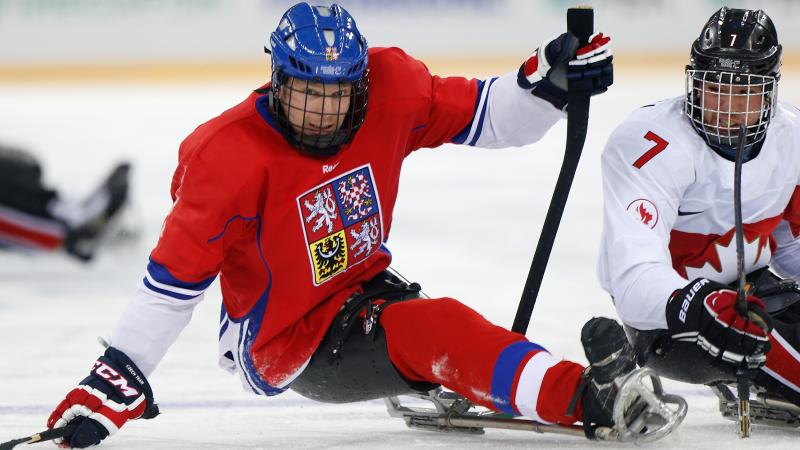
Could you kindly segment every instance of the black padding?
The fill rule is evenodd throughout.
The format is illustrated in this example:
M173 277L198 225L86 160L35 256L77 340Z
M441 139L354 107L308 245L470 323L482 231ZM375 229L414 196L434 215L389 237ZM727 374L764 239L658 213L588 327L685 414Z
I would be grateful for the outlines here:
M773 273L765 267L747 275L747 281L754 286L752 294L760 298L764 301L767 312L774 318L778 317L791 309L797 309L798 303L800 303L800 288L796 280L790 279L783 279Z
M439 386L431 383L416 383L405 380L396 369L389 358L384 331L380 323L380 312L387 304L420 297L420 287L417 283L408 284L388 272L383 272L364 286L364 293L351 298L335 319L305 370L291 385L291 389L305 397L327 403L344 403L375 399L417 392L426 392ZM387 301L378 305L374 303L377 298ZM365 318L360 316L366 310ZM369 326L371 318L375 321Z
M687 383L712 385L718 383L732 384L736 382L735 368L727 364L715 365L705 352L695 343L671 341L665 330L639 330L625 325L625 331L634 348L639 366L651 367L658 375ZM794 350L800 350L800 323L796 321L798 316L792 314L792 307L777 316L773 316L776 330ZM800 405L800 394L759 369L755 374L754 383L763 388L772 395L776 395L796 405ZM799 306L796 302L793 306ZM791 322L785 321L791 318Z
M707 353L694 343L675 341L669 338L666 330L659 329L653 330L639 330L626 325L625 331L634 348L638 365L651 368L659 375L668 378L694 384L709 384L735 381L736 377L735 370L729 365L714 366Z
M695 343L672 341L665 330L639 330L626 325L625 331L635 350L638 364L652 368L661 376L685 382L699 384L709 384L734 381L736 377L734 368L728 364L714 365L708 354ZM747 282L754 286L752 294L761 298L765 303L767 312L773 319L782 335L787 335L792 345L798 345L798 328L797 324L800 320L800 290L796 281L789 279L782 279L765 268L747 274Z

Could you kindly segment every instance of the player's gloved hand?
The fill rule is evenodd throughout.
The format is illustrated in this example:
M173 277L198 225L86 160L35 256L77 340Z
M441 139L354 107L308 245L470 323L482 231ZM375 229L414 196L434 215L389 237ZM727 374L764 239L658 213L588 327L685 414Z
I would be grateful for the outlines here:
M122 352L112 347L108 347L104 355L98 358L87 377L74 389L68 393L51 414L47 423L48 428L60 428L74 421L80 422L72 435L55 441L59 446L69 448L83 448L98 444L107 437L113 434L128 420L140 418L150 419L158 415L158 407L154 402L150 385L133 362Z
M559 36L548 39L523 63L518 72L518 84L522 89L530 90L532 94L549 102L559 109L564 111L568 102L567 93L569 79L572 88L594 95L605 92L613 82L613 57L610 50L611 38L600 33L591 36L588 44L580 48L577 38L570 33L564 33Z
M673 340L696 343L716 361L720 361L736 367L756 368L764 365L770 346L768 335L772 328L770 316L766 313L763 301L755 296L747 296L747 316L742 316L736 309L736 292L728 287L704 278L698 278L689 283L685 288L675 291L666 306L666 317L670 335Z

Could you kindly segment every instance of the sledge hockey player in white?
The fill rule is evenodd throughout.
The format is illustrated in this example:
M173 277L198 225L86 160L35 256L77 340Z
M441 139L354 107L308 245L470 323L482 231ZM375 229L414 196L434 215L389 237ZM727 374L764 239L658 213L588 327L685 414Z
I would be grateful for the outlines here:
M692 383L711 384L722 403L724 416L735 415L735 398L727 387L744 372L753 377L756 391L784 408L768 408L766 402L754 403L757 415L796 425L800 402L800 291L796 282L800 269L800 110L777 100L782 50L772 21L763 11L722 8L712 15L691 47L691 60L686 69L686 94L635 110L611 135L602 155L604 222L598 269L601 284L610 294L636 351L638 364L654 368L660 375ZM734 210L734 162L740 125L746 125L741 188L745 265L748 283L748 317L742 317L735 309L737 269Z

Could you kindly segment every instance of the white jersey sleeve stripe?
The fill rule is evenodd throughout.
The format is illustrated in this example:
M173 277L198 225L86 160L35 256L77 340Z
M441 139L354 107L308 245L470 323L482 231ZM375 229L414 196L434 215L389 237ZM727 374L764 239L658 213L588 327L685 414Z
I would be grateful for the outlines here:
M559 120L566 117L565 113L555 108L552 104L533 95L529 90L523 89L517 84L517 71L500 76L491 82L491 89L487 89L486 101L478 120L477 129L469 143L474 146L484 148L518 147L534 143L541 139L548 130Z
M493 83L498 79L496 78L491 78L487 83L481 93L479 104L474 118L472 124L470 132L466 140L470 146L474 146L481 134L483 124L486 114L488 104L488 100Z
M191 300L202 294L207 287L211 284L216 277L211 276L198 282L187 282L180 280L171 274L168 269L150 258L147 268L146 276L142 280L142 285L155 296L162 298L171 298L181 300Z
M145 279L147 280L149 287L155 287L168 292L172 293L181 294L185 296L193 298L203 293L203 291L190 290L168 285L157 281L148 273L145 274Z
M530 90L522 89L517 83L517 72L513 72L485 81L478 80L478 95L474 115L470 124L454 137L450 142L484 148L496 148L524 146L538 141L558 120L566 116L564 112L557 109L547 102L531 94Z
M486 107L486 100L489 92L489 88L496 78L492 78L488 83L483 80L477 80L478 90L475 109L471 122L459 133L452 138L452 143L473 145L472 142L478 132L479 124L480 120L485 113Z

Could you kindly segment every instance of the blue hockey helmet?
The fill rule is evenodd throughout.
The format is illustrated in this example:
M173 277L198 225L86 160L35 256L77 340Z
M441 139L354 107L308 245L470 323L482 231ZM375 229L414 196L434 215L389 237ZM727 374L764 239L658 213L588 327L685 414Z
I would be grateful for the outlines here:
M355 20L345 9L336 4L329 6L312 6L304 2L291 7L282 17L277 28L271 35L272 60L273 68L278 68L286 75L306 80L311 80L329 83L356 81L362 77L367 67L367 42L356 27Z
M273 111L287 141L298 149L314 156L325 157L335 155L342 145L350 141L363 123L366 111L368 84L368 48L366 40L360 33L352 16L340 5L312 6L304 2L290 7L280 20L277 28L270 36L272 71L271 100Z

